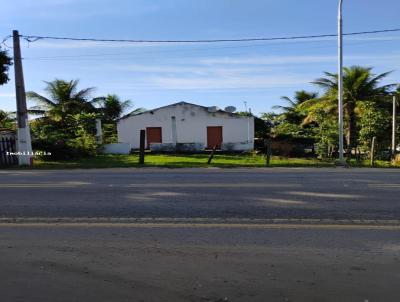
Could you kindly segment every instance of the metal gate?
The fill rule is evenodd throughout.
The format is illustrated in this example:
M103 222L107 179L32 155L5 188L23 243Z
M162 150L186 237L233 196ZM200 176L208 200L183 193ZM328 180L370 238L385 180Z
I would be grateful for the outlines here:
M18 164L18 160L17 155L11 154L16 152L16 140L13 138L0 138L0 167L16 165Z

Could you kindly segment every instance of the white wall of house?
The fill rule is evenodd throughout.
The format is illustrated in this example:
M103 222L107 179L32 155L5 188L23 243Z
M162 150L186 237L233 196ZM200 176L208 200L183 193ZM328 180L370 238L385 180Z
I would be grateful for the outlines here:
M102 153L107 154L129 154L131 150L131 145L127 143L113 143L111 144L107 144L103 145Z
M208 112L207 108L187 103L178 103L150 111L137 115L129 116L120 120L117 125L119 142L125 143L129 143L133 149L138 149L140 144L139 137L140 130L149 127L162 127L162 144L197 144L196 150L204 149L207 145L207 126L222 126L222 132L223 140L222 149L239 151L244 150L252 150L254 143L254 117L245 117L220 111L213 113Z

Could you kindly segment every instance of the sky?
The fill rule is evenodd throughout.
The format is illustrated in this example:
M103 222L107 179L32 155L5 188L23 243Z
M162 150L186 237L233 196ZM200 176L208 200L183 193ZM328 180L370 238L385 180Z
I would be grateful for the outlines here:
M45 81L80 79L79 88L96 87L93 97L117 93L123 100L130 99L135 107L150 109L181 101L192 102L200 105L224 107L233 105L239 110L244 110L246 105L256 114L271 111L272 106L282 104L280 96L291 96L299 89L319 91L310 81L322 76L324 71L337 72L337 45L334 37L314 40L262 42L247 42L211 44L185 44L94 42L41 40L34 42L21 41L26 91L44 93ZM337 30L337 0L153 0L0 0L0 41L15 29L23 35L55 36L85 38L176 40L207 39L224 39L335 34ZM374 67L374 73L394 71L383 83L400 83L400 32L368 35L346 37L344 43L344 65L360 65ZM352 32L400 28L399 14L400 4L399 0L344 0L344 32ZM15 111L15 97L14 80L0 87L0 110ZM9 40L5 43L11 48L13 42ZM15 77L11 69L10 78ZM35 105L29 101L28 106Z

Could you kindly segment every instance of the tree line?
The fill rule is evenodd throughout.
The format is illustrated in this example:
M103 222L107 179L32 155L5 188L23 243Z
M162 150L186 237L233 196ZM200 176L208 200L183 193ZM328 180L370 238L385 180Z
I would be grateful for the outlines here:
M391 147L392 100L394 95L400 95L400 90L398 84L389 84L383 85L382 81L391 73L374 74L372 68L359 66L344 67L344 76L343 81L344 96L343 100L344 108L345 149L348 157L367 154L371 146L372 138L376 138L378 150L384 155ZM338 153L338 80L337 74L325 72L323 77L319 78L312 82L322 92L300 90L296 91L293 98L285 96L281 98L287 105L281 106L274 106L273 109L280 110L280 113L272 112L262 114L261 118L265 120L269 126L269 135L273 137L287 137L314 141L316 148L316 153L322 157L336 157Z
M68 81L57 79L51 82L46 82L45 90L46 94L42 95L33 91L27 92L27 98L37 104L28 110L28 113L32 115L39 115L39 117L31 121L30 124L32 135L33 147L36 149L49 151L53 154L52 158L63 159L86 156L91 156L96 154L98 147L95 136L96 134L95 119L101 119L103 135L103 143L117 143L117 121L126 109L133 107L130 100L122 100L117 95L113 94L97 97L91 97L96 89L92 87L79 90L78 88L79 80L74 80ZM143 109L137 109L134 111L138 112Z

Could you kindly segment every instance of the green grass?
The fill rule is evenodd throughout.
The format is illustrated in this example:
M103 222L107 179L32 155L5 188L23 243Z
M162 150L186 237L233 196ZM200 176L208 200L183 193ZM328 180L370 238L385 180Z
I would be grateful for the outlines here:
M393 164L389 161L381 160L375 160L373 167L380 168L400 168L400 163ZM351 160L349 164L353 167L371 167L370 160L363 160L360 162L356 162L355 160Z
M260 155L215 155L211 164L207 166L208 154L182 155L150 154L146 154L144 166L153 167L179 168L188 167L224 167L228 168L241 167L265 167L265 158ZM104 168L127 167L139 167L138 162L138 155L100 155L93 158L65 161L46 161L34 160L34 168L53 169L86 168ZM292 158L288 158L272 157L270 166L281 167L326 167L333 166L332 162L321 161L316 159Z
M146 154L144 166L149 167L181 168L212 167L234 168L237 167L265 167L265 158L261 155L232 155L216 154L211 164L207 166L208 154L181 155L165 154ZM138 160L138 155L100 155L91 158L67 161L47 161L35 160L33 166L28 169L66 169L83 168L83 169L96 168L139 167ZM275 156L271 158L270 167L335 167L334 161L324 161L313 158L285 158ZM375 167L386 168L391 167L390 162L382 161L375 161ZM351 161L349 166L358 167L369 167L369 161L358 163Z

